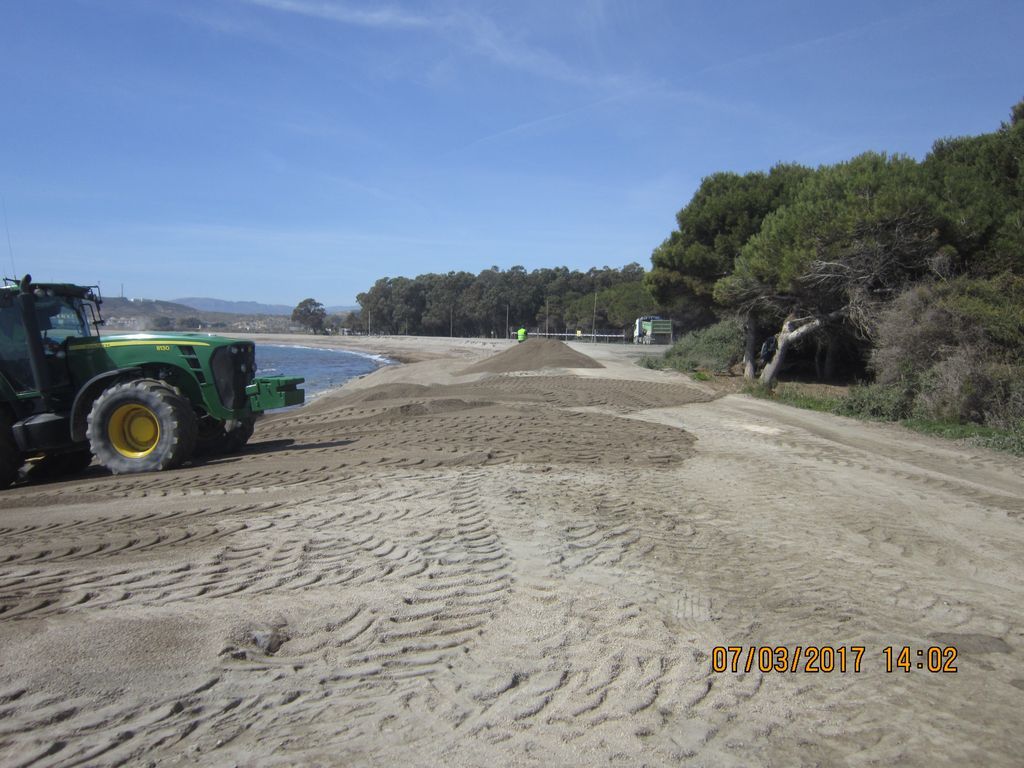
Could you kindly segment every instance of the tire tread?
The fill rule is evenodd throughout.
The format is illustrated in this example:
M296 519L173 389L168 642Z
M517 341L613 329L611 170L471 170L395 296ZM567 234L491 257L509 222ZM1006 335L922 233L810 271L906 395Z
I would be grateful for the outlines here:
M135 379L110 386L94 402L87 419L87 431L92 452L100 463L115 474L162 470L175 468L190 458L195 448L197 436L196 418L188 400L172 385L156 379ZM170 434L165 443L143 459L131 459L120 454L109 441L106 432L106 424L109 417L108 409L133 400L151 409L160 421L161 432Z

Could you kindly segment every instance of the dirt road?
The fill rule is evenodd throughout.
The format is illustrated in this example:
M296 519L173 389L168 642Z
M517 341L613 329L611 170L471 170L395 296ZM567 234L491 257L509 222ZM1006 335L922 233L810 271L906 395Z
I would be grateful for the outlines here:
M575 367L571 356L548 355L541 369L503 342L414 341L370 341L376 349L423 362L385 369L294 413L263 420L247 452L157 475L110 476L93 467L77 479L16 487L0 495L0 762L4 765L823 765L1020 765L1024 749L1024 488L1023 461L914 435L899 428L855 422L738 396L719 397L685 377L638 368L635 348L572 346L605 367ZM886 672L886 647L896 671Z

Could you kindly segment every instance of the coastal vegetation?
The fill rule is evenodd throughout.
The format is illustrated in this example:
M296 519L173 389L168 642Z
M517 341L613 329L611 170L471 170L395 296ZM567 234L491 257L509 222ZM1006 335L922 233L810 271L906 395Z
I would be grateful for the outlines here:
M636 317L657 312L660 308L644 284L645 270L639 263L632 263L620 268L595 268L582 272L564 267L539 269L528 272L521 265L502 270L495 266L474 275L468 272L430 273L414 277L383 277L365 292L358 295L360 314L346 319L346 325L367 333L449 336L504 337L509 329L524 325L542 332L559 333L612 329L620 331L631 327Z
M1021 452L1024 432L1024 101L996 131L978 136L938 140L923 161L870 151L845 162L813 169L781 164L766 173L710 175L677 216L678 226L655 251L644 283L661 305L687 305L705 321L667 353L664 363L686 370L719 370L733 363L740 344L743 375L759 384L750 390L796 404L870 418L901 420L926 431L955 434ZM854 383L840 398L801 395L793 386L776 388L780 376L788 380Z

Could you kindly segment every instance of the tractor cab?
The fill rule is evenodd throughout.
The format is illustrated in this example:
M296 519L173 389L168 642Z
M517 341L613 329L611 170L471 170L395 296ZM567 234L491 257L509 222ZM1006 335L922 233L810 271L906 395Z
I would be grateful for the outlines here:
M59 397L61 389L66 389L72 385L67 360L68 338L88 338L95 335L94 327L101 322L98 309L99 299L93 288L63 284L34 284L24 281L20 286L9 281L0 291L0 373L17 396L28 399L45 394Z

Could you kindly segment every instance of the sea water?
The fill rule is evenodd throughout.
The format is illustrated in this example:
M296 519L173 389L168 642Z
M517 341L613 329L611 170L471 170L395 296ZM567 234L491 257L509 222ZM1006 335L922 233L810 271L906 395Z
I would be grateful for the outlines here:
M257 375L273 376L280 375L305 377L305 383L299 386L305 390L307 401L316 395L342 386L348 380L372 372L382 366L394 363L386 357L347 350L265 344L257 342L256 349Z

